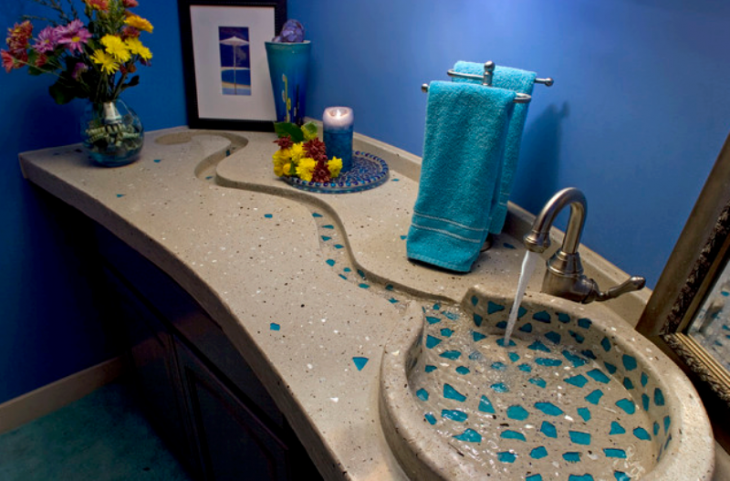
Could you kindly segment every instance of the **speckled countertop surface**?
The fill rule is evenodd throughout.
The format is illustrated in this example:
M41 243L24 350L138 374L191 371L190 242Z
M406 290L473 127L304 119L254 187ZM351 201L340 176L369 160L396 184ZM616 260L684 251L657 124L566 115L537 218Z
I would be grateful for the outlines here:
M337 195L301 193L275 177L271 171L274 134L247 132L200 132L180 128L148 133L142 159L128 166L111 169L96 167L74 146L20 154L25 177L96 220L168 273L218 322L266 386L326 479L372 480L406 479L389 449L378 419L379 362L390 333L402 320L405 312L395 301L418 295L460 301L468 288L478 283L488 290L509 294L515 287L524 251L518 238L529 217L517 209L512 211L507 234L502 234L469 275L457 275L412 264L405 259L405 239L417 190L418 158L362 136L356 138L355 148L383 157L392 169L386 184L367 192ZM611 303L585 306L586 313L596 318L621 315L634 324L649 294L645 291ZM584 260L588 274L622 282L622 272L586 249ZM349 271L337 270L346 265L363 272L363 282L343 281ZM323 236L321 219L332 219L332 235ZM541 275L538 270L527 291L538 291ZM341 253L328 248L327 242L339 242ZM377 286L392 288L394 299Z

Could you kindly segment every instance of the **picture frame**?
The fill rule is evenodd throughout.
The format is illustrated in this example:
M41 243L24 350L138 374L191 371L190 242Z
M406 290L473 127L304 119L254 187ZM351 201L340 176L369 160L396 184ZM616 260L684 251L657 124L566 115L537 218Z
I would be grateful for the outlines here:
M286 20L287 10L286 0L178 0L183 56L183 66L188 124L189 128L235 130L273 131L276 114L264 42L270 41L281 29Z
M673 359L687 374L694 383L712 422L716 440L726 449L730 449L730 428L725 421L730 413L730 280L730 159L730 137L729 135L699 196L652 295L637 325L637 331L651 340Z

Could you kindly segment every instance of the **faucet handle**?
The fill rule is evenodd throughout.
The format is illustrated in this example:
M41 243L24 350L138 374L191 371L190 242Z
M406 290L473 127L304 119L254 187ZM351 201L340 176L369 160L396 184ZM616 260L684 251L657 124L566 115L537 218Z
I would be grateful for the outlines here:
M626 293L636 291L641 289L645 286L646 282L645 278L637 276L633 276L621 284L613 287L604 292L600 291L597 291L595 301L601 302L616 298Z

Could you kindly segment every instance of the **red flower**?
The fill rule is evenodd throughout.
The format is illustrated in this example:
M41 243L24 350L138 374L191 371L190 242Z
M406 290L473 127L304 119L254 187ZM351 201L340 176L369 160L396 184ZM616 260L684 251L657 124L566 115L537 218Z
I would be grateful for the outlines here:
M8 28L8 36L6 40L7 44L12 52L15 53L18 51L27 49L29 45L29 41L32 36L33 25L27 20L20 24L16 23L13 28Z
M132 8L138 6L138 1L136 0L123 0L123 4L125 8Z
M122 28L122 35L123 39L138 37L140 36L140 32L137 28L127 25Z
M318 160L313 173L311 182L316 182L325 183L331 181L331 175L326 163L326 156L325 159ZM312 140L318 140L317 138Z
M309 141L304 144L304 149L307 154L307 156L312 158L317 161L327 161L326 152L326 148L324 143L320 139L316 137Z
M287 137L282 137L273 142L278 144L277 145L281 148L279 149L287 149L293 146L293 142L289 136L285 136Z
M18 61L21 60L27 63L27 52L23 51L16 53L16 56L5 50L0 50L0 56L2 59L2 66L5 68L6 72L10 72L11 70L20 68L25 64Z
M47 56L43 53L40 53L36 58L34 65L39 68L46 64L48 60Z

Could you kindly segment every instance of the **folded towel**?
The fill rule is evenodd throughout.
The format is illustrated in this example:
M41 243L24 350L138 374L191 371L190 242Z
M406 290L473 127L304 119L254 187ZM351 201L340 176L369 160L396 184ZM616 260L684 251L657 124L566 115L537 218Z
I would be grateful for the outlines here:
M514 106L515 91L461 83L436 81L429 85L424 151L418 194L407 242L407 257L459 272L468 272L476 259L488 233L489 213L510 119Z
M495 204L492 206L489 232L495 234L501 233L507 214L507 205L514 181L515 172L517 167L521 140L527 114L529 103L516 105L511 119L506 141L505 152L501 172L501 179L497 184L499 194L494 197ZM508 67L496 66L493 76L493 87L512 90L519 93L532 94L536 73ZM456 72L480 75L484 74L484 64L460 61L453 66ZM454 77L454 82L480 83L479 81Z

